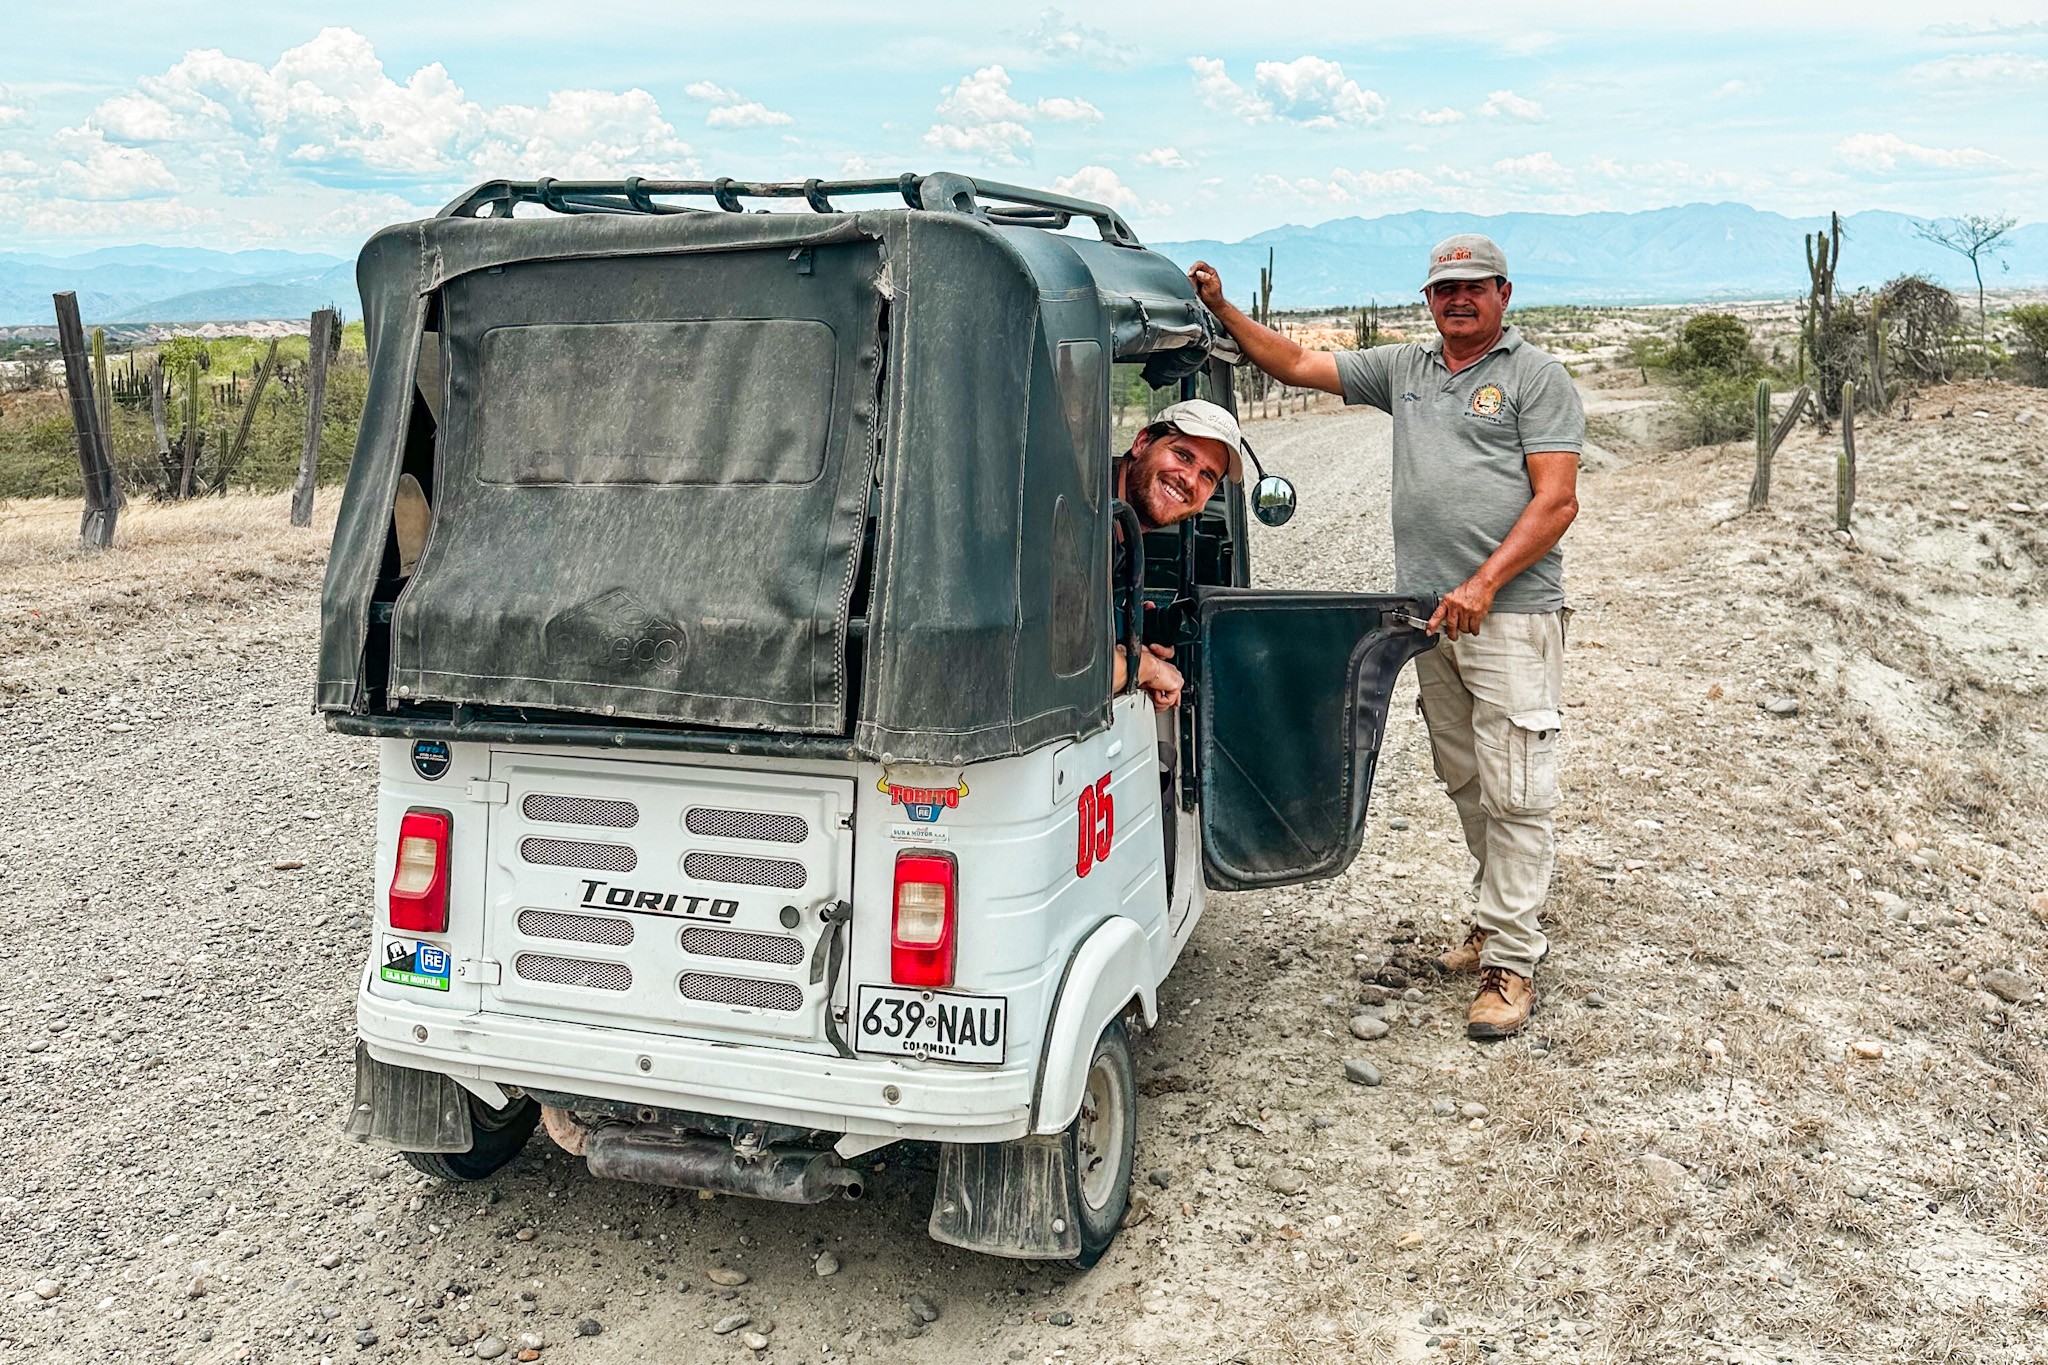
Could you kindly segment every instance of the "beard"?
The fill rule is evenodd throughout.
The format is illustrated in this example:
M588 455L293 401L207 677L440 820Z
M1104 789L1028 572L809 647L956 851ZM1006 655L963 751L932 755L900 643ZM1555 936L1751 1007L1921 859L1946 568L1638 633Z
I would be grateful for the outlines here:
M1130 457L1124 499L1133 507L1146 529L1156 529L1171 525L1195 515L1204 505L1182 482L1187 501L1176 495L1159 464L1139 455Z

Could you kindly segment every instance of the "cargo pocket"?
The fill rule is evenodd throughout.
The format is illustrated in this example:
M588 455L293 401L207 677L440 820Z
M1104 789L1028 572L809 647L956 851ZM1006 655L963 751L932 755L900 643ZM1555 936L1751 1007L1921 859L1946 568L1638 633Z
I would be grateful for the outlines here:
M1512 714L1509 741L1509 803L1519 813L1541 813L1553 810L1558 801L1557 740L1562 718L1557 710L1539 710Z

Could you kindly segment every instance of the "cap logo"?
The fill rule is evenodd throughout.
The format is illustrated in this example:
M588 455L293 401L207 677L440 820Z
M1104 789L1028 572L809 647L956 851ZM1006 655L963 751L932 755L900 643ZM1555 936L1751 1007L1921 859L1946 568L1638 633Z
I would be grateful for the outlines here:
M1441 264L1459 260L1468 260L1472 258L1472 252L1470 248L1460 246L1435 257L1435 263Z

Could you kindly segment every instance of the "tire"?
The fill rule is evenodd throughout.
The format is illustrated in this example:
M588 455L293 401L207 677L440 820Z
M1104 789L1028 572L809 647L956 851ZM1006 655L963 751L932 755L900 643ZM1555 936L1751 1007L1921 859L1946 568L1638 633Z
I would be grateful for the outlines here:
M471 1182L487 1179L519 1155L541 1118L541 1108L531 1097L521 1098L501 1110L492 1110L474 1095L465 1092L475 1138L470 1152L442 1153L402 1152L404 1159L414 1168L447 1182Z
M1074 1218L1082 1248L1074 1263L1081 1270L1093 1267L1108 1250L1128 1209L1135 1161L1136 1101L1135 1071L1127 1029L1120 1020L1111 1023L1100 1036L1091 1055L1080 1110L1067 1131L1066 1142L1074 1196Z

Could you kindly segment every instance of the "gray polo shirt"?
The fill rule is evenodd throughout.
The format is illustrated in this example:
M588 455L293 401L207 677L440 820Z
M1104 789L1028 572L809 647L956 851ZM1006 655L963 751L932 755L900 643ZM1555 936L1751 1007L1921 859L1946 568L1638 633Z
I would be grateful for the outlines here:
M1344 402L1379 407L1393 417L1392 512L1397 592L1443 594L1463 583L1497 549L1533 498L1524 460L1531 452L1582 451L1585 417L1572 380L1560 360L1524 342L1512 325L1489 354L1453 376L1443 361L1441 337L1426 343L1401 343L1335 354ZM1512 613L1552 612L1565 606L1561 545L1502 587L1492 609Z

